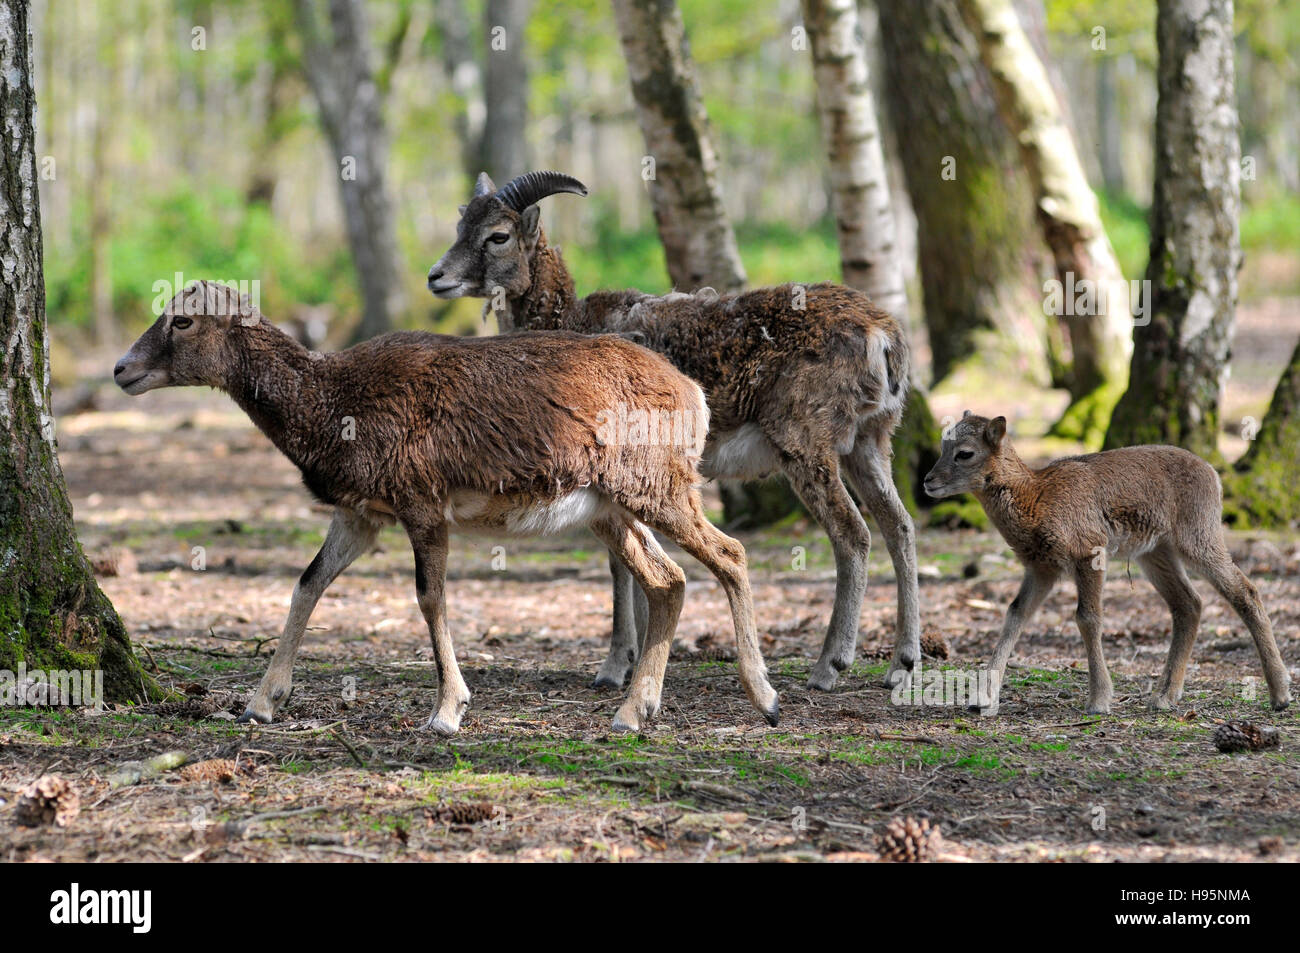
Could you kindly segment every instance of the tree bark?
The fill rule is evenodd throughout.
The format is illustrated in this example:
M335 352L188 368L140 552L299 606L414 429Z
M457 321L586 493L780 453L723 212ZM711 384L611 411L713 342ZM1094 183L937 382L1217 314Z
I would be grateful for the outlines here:
M1062 420L1075 438L1094 432L1100 440L1114 405L1123 391L1132 349L1132 323L1127 286L1101 220L1098 201L1087 180L1073 138L1046 69L1022 27L1012 0L960 0L961 11L978 44L981 60L992 78L1001 116L1015 139L1034 194L1038 223L1051 254L1062 294L1055 298L1062 306L1057 316L1068 329L1072 353L1066 379L1073 401ZM1089 286L1097 290L1090 307L1083 298L1083 314L1074 313L1073 288Z
M855 0L802 0L803 19L811 47L823 138L829 165L843 282L867 294L906 328L909 320L903 265L892 206L880 131L869 83L868 63ZM916 510L915 488L938 457L938 432L924 392L914 379L905 415L898 431L893 461L895 482L909 510Z
M485 111L480 156L480 171L486 171L499 183L529 171L529 154L527 146L527 117L528 79L523 40L532 0L488 0L485 9L485 64L483 79Z
M156 691L134 660L126 630L110 602L98 587L76 537L71 508L57 455L50 401L48 332L46 323L41 234L33 126L34 107L28 29L28 4L19 0L0 0L0 116L3 120L3 182L0 186L0 229L4 233L5 266L0 273L0 358L0 575L0 668L14 671L23 662L29 670L103 670L105 700L138 700Z
M670 278L677 289L691 293L706 285L721 293L740 290L747 281L734 234L724 208L718 180L718 161L689 55L681 14L674 0L613 0L613 9L627 66L639 124L652 165L644 167L659 234L665 251Z
M1300 522L1300 492L1296 485L1296 476L1300 471L1300 343L1298 343L1276 388L1266 415L1246 453L1224 478L1225 519L1239 526L1286 527Z
M1128 389L1117 406L1105 442L1110 447L1144 443L1175 443L1210 459L1218 460L1219 409L1234 328L1238 270L1241 262L1238 222L1240 199L1240 150L1234 92L1232 0L1160 0L1157 13L1158 79L1159 96L1156 119L1156 167L1151 224L1150 256L1146 276L1151 288L1151 324L1137 330Z
M394 206L387 178L388 145L378 86L375 80L363 5L359 0L330 0L328 37L318 21L316 0L294 0L294 13L302 39L304 72L318 105L320 120L335 158L347 235L363 303L363 315L352 337L360 341L388 331L405 308L404 275L397 244Z
M955 0L877 0L885 73L885 92L918 225L918 260L933 363L933 381L939 381L976 353L991 371L1043 383L1048 382L1047 322L1043 319L1041 277L1046 260L1033 223L1033 199L1021 175L1015 146L1001 119L973 37L961 18Z
M454 121L460 148L461 164L468 183L472 184L480 171L486 171L481 165L481 149L485 111L482 93L482 72L474 55L470 27L462 0L434 0L434 19L440 35L440 49L444 72L453 93L462 104Z

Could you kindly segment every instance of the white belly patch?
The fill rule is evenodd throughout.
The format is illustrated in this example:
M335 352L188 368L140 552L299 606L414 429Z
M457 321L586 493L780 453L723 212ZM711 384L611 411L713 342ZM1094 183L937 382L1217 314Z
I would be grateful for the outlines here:
M551 500L541 501L518 495L493 495L476 491L458 490L452 493L445 510L446 519L454 528L464 531L480 530L502 532L520 536L551 535L573 528L588 526L608 503L594 489L582 488L571 491Z
M708 478L727 477L759 478L777 470L780 462L776 449L755 423L747 423L734 430L711 436L701 463L701 470Z

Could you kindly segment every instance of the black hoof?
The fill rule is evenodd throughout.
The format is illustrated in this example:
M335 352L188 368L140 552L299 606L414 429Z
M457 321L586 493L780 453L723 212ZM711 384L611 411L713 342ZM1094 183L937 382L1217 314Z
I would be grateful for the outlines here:
M271 719L261 717L255 713L249 708L240 716L236 719L236 723L263 724L267 724L271 723Z
M594 689L604 689L621 690L623 685L621 680L617 681L608 677L600 676L595 679L590 686Z
M780 710L779 700L774 702L770 710L763 715L771 727L775 727L779 724Z

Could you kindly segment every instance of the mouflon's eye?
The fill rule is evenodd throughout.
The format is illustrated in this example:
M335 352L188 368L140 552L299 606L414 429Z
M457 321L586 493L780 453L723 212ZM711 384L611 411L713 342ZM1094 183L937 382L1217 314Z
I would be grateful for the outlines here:
M974 452L969 450L964 450L957 452L956 457L957 460L969 460L974 456Z
M508 233L494 233L488 237L488 241L497 244L504 244L510 237Z
M192 319L188 317L174 317L172 325L173 328L183 330L189 328L193 323Z

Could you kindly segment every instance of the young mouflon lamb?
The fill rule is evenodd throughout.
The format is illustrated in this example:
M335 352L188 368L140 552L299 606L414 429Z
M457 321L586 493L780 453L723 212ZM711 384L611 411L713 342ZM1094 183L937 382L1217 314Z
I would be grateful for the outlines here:
M1137 446L1057 460L1040 469L1031 469L1019 458L1006 435L1006 418L988 419L967 413L944 434L941 458L923 481L927 494L937 498L972 492L1026 570L1019 592L1011 604L990 664L992 692L996 693L1015 642L1062 574L1073 576L1078 592L1076 621L1085 642L1089 669L1088 713L1109 713L1113 691L1101 644L1102 596L1107 558L1134 559L1168 605L1173 619L1173 637L1166 665L1150 705L1167 710L1179 701L1203 606L1185 572L1185 564L1203 575L1231 605L1249 629L1262 662L1274 709L1286 708L1290 700L1289 677L1275 642L1271 625L1256 588L1230 559L1221 528L1221 482L1211 466L1192 453L1172 446ZM996 709L996 698L980 700Z
M183 289L115 367L114 379L131 396L164 386L207 385L226 391L300 471L310 492L336 509L327 538L295 588L283 637L241 721L269 722L290 693L292 665L310 615L327 586L357 557L370 550L381 527L400 522L414 550L417 600L430 631L439 677L438 704L424 727L445 734L455 733L470 700L446 625L444 586L449 530L532 535L585 525L627 565L649 597L646 647L613 728L638 731L659 709L665 667L684 594L685 574L661 550L648 526L664 534L711 569L728 596L738 643L740 678L750 701L774 725L779 703L760 656L743 548L707 522L696 487L698 448L678 440L615 440L601 422L613 407L630 406L674 420L708 415L700 388L655 353L616 337L550 333L471 339L410 332L383 335L336 354L313 353L270 324L248 301L226 286L202 281Z
M462 208L455 242L429 272L428 288L441 298L489 297L502 331L561 329L589 334L611 332L627 335L664 355L707 391L711 417L701 468L706 477L758 478L782 472L833 543L837 572L835 601L824 646L808 681L812 688L829 690L854 657L861 609L866 590L870 532L840 477L845 474L884 533L897 578L898 614L894 654L886 680L891 685L911 672L920 657L914 526L896 491L891 473L891 436L902 415L909 383L908 342L900 326L858 291L834 284L788 285L719 296L709 292L655 296L633 291L596 292L580 300L558 249L547 245L536 202L560 191L586 195L582 182L557 172L533 172L518 177L498 190L486 174L480 175L471 202ZM615 581L615 621L610 653L596 684L620 686L636 656L636 625L632 622L630 580L616 559L610 559Z

